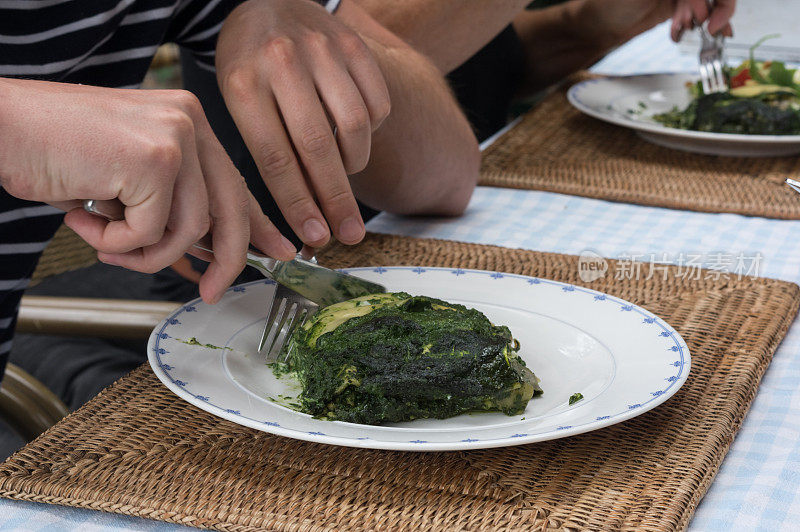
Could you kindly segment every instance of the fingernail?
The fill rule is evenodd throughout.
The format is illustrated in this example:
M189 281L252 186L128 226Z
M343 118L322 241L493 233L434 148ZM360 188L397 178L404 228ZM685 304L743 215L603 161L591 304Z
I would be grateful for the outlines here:
M324 225L318 220L313 218L306 221L303 226L305 236L307 241L315 242L327 238L328 234Z
M296 248L289 239L282 235L281 236L281 243L288 253L292 253L293 255L297 253L297 249Z
M340 238L347 241L354 241L358 240L362 237L364 230L362 223L356 217L351 217L343 221L339 228Z

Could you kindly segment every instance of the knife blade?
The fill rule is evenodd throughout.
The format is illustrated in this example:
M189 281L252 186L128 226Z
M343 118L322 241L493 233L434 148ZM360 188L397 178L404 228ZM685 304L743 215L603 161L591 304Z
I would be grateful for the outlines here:
M269 273L272 279L321 306L325 306L361 296L386 292L386 288L382 285L340 272L323 267L314 262L305 260L299 256L293 260L289 261L268 260L275 262L275 266ZM248 253L248 264L256 267L251 261L252 253ZM258 258L259 263L263 263L264 259Z

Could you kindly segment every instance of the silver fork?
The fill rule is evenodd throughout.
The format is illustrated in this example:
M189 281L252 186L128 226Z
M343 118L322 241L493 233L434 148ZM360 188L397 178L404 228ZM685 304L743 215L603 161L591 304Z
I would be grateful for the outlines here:
M696 25L699 29L701 38L701 48L699 54L700 71L702 87L705 94L724 92L728 90L728 83L723 70L723 53L724 37L721 33L713 36L708 31L704 25Z
M277 283L276 289L260 340L258 350L259 354L266 350L265 363L269 364L277 361L282 349L295 330L306 322L318 310L318 305L288 288Z

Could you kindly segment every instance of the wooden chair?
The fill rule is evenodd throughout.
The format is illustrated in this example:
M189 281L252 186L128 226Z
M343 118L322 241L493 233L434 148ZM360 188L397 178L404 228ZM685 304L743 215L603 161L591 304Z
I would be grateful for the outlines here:
M16 331L20 333L55 334L62 336L90 336L108 338L147 338L157 323L180 304L173 302L33 296L23 296L20 308ZM8 364L0 388L0 418L25 439L30 441L68 414L68 407L42 383L15 365ZM96 262L96 252L66 226L62 226L44 252L32 279L32 285L53 275L88 266Z
M0 389L0 418L8 424L15 432L29 442L67 415L69 411L66 405L41 382L14 364L7 364Z
M55 334L63 336L89 336L109 338L146 338L161 319L177 307L179 303L124 300L23 296L16 331L24 333ZM39 381L15 365L8 364L0 388L0 417L24 438L31 440L67 414L68 410L64 403ZM30 283L35 284L50 276L91 265L97 261L95 251L66 226L62 226L44 252ZM143 88L181 88L181 79L178 48L170 43L159 47L143 84Z

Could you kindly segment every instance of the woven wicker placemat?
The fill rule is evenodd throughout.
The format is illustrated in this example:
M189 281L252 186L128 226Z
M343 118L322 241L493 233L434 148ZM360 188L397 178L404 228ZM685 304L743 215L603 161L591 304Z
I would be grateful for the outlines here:
M40 258L31 280L31 285L36 284L48 277L69 271L89 266L97 262L97 252L68 227L62 224L57 231Z
M635 302L664 317L686 340L692 353L692 373L683 388L663 405L632 420L581 436L524 446L466 452L420 453L359 450L303 442L272 436L216 418L179 399L160 384L148 367L142 367L118 382L0 465L0 496L90 508L224 530L505 529L674 530L684 528L716 472L754 396L760 378L797 311L800 291L796 285L776 280L688 275L669 267L665 279L636 280L609 275L588 285ZM358 248L332 247L319 255L324 264L341 267L412 264L485 269L546 277L578 284L578 257L451 242L370 234Z
M520 122L484 151L480 185L548 191L637 204L705 212L730 213L785 219L800 219L800 197L784 183L785 178L800 175L800 157L760 158L743 158L708 156L665 148L643 140L631 129L610 124L585 115L568 103L565 90L557 90L526 114Z

